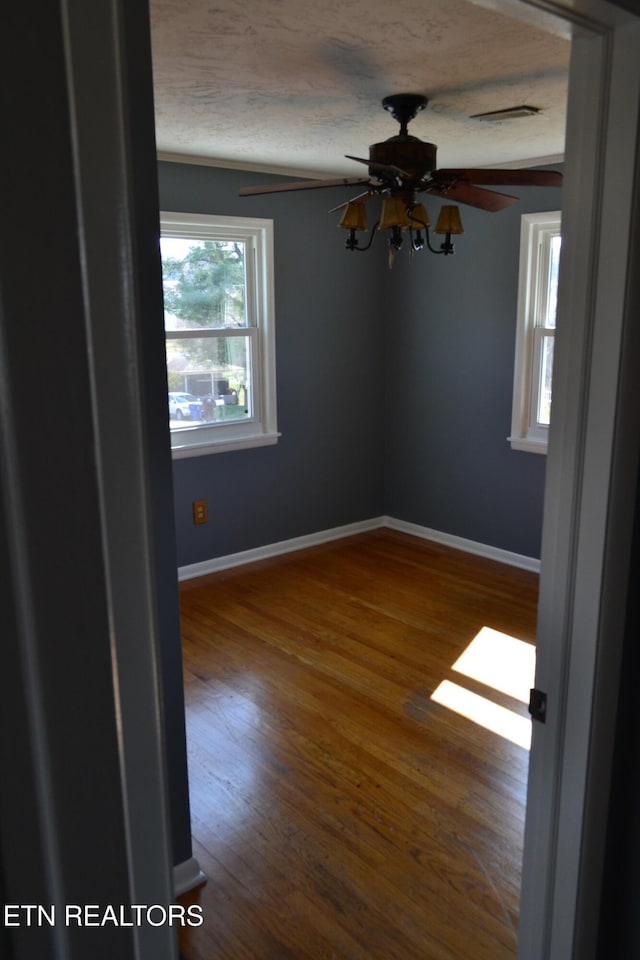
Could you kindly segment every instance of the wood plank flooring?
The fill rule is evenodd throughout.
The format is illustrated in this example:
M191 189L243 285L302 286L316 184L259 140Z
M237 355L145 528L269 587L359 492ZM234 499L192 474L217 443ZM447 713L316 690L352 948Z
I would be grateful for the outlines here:
M188 960L512 960L516 954L519 890L528 753L525 749L430 699L441 681L450 680L526 718L525 705L451 668L482 626L534 643L538 576L395 532L381 530L181 584L181 601L194 854L209 879L207 884L180 899L203 906L204 925L182 930L180 948Z

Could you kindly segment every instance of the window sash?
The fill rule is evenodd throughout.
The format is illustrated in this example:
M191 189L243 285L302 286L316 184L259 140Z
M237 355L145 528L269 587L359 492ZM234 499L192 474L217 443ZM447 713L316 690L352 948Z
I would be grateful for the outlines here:
M166 340L186 341L193 340L242 339L247 341L248 350L247 379L244 387L249 391L250 405L249 415L233 421L212 423L207 425L183 423L178 427L172 427L172 436L178 432L190 429L203 430L210 426L220 433L226 429L237 426L239 422L256 424L261 422L262 418L261 386L259 356L259 332L257 327L230 328L206 328L190 330L169 331L166 335Z
M541 419L540 412L543 407L550 406L551 392L545 386L545 360L547 356L545 348L550 344L552 352L555 339L555 330L551 328L536 326L533 332L534 341L533 346L533 367L531 379L531 394L529 407L530 411L529 424L529 433L542 431L541 436L546 437L549 426L549 418ZM547 391L549 395L548 401L544 398Z

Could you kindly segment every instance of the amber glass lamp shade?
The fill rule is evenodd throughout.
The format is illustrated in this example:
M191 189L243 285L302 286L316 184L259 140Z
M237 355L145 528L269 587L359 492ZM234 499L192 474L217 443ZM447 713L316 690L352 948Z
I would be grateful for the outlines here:
M431 222L424 204L418 203L413 206L409 212L410 224L414 230L421 230L431 226Z
M365 206L363 202L349 202L338 225L344 229L360 231L364 231L368 230Z
M441 209L435 229L436 234L461 234L464 232L460 216L458 207L454 205L444 205Z
M405 202L399 197L391 197L383 200L381 218L379 225L379 230L391 229L395 227L402 229L409 229L412 225L408 215Z

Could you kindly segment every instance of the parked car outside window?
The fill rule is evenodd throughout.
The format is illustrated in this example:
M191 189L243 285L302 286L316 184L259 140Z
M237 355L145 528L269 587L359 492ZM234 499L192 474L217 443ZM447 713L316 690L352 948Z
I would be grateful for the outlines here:
M201 399L189 393L169 392L168 397L169 415L170 419L180 420L185 419L199 420L202 416L202 404Z

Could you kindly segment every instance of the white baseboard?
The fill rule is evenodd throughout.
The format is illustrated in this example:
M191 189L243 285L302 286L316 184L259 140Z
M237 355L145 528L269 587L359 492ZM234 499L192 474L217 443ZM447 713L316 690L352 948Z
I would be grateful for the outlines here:
M283 541L185 566L178 567L178 579L184 580L281 555L361 533L384 526L384 517L378 517Z
M536 572L540 571L540 560L533 558L387 516L382 516L358 522L232 554L180 567L178 571L178 580L185 580L307 548L375 529L385 527L513 566Z
M176 897L205 883L207 878L201 870L197 860L193 856L187 860L175 865L173 869L173 876L174 894Z
M384 517L384 526L402 532L438 543L446 546L534 572L540 572L540 560L484 544L390 517Z

